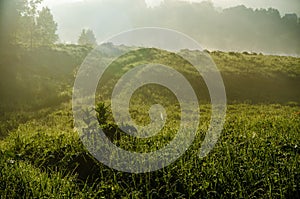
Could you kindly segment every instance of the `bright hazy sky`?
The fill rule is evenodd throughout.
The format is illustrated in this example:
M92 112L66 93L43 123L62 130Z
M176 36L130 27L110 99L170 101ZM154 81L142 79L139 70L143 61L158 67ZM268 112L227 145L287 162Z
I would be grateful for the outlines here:
M72 21L72 16L70 20L70 18L67 11L60 9L60 4L66 4L80 2L100 1L105 1L107 6L109 2L115 0L44 0L42 6L47 6L52 10L55 20L58 24L58 33L60 37L61 41L75 43L80 33L80 28L90 28L94 30L96 34L98 41L101 41L109 37L122 31L127 30L133 27L131 23L126 14L121 12L117 8L116 10L112 9L97 15L102 22L89 20L88 22L83 20L88 20L88 18L86 17L80 21L76 22ZM271 7L279 10L282 15L289 13L296 13L300 18L300 0L211 0L215 7L221 8L225 8L240 5L244 5L251 8L269 8ZM165 0L139 0L144 1L151 7L158 5ZM175 1L181 1L200 2L204 0L172 0ZM99 27L99 23L107 24L105 26L106 31L103 32L103 27ZM105 23L106 18L111 18L111 23ZM71 13L75 16L77 14ZM112 11L112 13L106 13ZM115 15L115 18L111 17Z
M223 8L230 7L243 4L244 5L248 7L257 8L267 8L272 7L278 9L282 14L287 13L296 13L300 16L300 0L211 0L216 7L221 7ZM44 0L44 1L43 5L51 8L52 7L60 4L76 2L85 1L90 1L88 0ZM150 7L155 6L160 4L163 0L145 0L145 1ZM189 1L200 2L204 0L182 0L185 1Z

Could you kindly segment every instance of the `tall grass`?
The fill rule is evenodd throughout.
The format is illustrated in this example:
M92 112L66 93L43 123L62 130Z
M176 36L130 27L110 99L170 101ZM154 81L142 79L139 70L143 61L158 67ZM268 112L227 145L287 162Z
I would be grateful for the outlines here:
M217 145L207 157L200 159L197 155L204 135L207 128L206 120L210 109L205 105L201 106L203 118L197 138L187 153L172 164L164 169L149 173L139 174L124 173L109 168L98 162L86 151L72 125L72 115L69 108L54 112L46 117L32 120L20 126L5 139L1 143L0 195L4 198L22 197L87 198L101 197L106 198L240 198L296 198L300 196L300 116L296 114L299 110L298 106L236 104L229 106L225 126ZM170 132L176 131L175 127L169 126ZM120 140L120 145L125 144L125 140ZM127 145L140 143L131 143L126 140ZM164 142L166 141L157 139L156 142Z

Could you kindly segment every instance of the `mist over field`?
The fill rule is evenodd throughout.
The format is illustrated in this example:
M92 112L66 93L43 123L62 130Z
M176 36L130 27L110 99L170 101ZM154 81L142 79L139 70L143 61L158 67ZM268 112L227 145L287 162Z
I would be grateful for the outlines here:
M299 0L215 0L209 1L141 0L0 0L0 198L138 198L284 198L291 199L300 198L300 19ZM122 31L148 26L128 32ZM108 42L100 43L109 38Z
M197 40L204 48L211 50L236 51L248 51L261 52L269 54L279 54L300 55L300 26L299 17L296 11L300 7L300 3L295 1L291 1L284 3L278 1L273 3L279 7L284 8L280 12L262 1L251 2L249 6L258 5L253 8L242 5L242 1L236 2L230 7L223 8L217 7L212 2L204 1L199 2L173 1L168 0L163 2L158 6L150 8L144 1L138 0L122 0L112 1L105 0L101 1L81 1L57 5L52 8L54 16L58 23L58 32L62 41L67 42L76 43L81 27L92 28L95 32L98 42L102 41L113 35L126 30L138 27L150 26L174 29L182 32ZM283 13L292 5L294 5L295 13Z

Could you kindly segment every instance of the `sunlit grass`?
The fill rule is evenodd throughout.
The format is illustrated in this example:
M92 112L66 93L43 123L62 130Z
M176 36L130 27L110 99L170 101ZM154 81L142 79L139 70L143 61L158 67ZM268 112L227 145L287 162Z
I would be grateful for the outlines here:
M206 122L204 122L195 141L187 153L180 158L174 163L164 169L150 173L140 174L123 173L109 168L94 160L86 151L72 127L72 115L69 108L54 112L47 117L33 120L21 125L5 139L1 145L1 169L0 194L9 198L14 196L13 190L23 190L16 193L26 196L47 196L50 192L58 197L68 196L77 197L87 194L92 197L131 197L135 198L146 197L207 197L211 198L234 197L299 197L300 157L299 149L300 143L300 118L297 114L299 107L284 106L275 104L271 105L259 105L237 104L228 106L228 111L226 121L222 135L214 149L207 157L200 159L197 153L200 147L207 128ZM127 148L138 150L139 146L143 150L143 143L135 143L138 147L130 146L126 139L120 142L127 143ZM171 124L168 128L170 135L176 131ZM165 140L155 139L156 144L165 143ZM207 117L208 112L203 112L203 118Z

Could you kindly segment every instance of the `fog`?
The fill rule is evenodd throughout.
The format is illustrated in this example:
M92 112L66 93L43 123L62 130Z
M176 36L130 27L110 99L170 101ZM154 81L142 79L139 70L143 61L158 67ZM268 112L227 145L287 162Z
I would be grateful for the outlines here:
M284 11L291 11L291 7L296 12L299 8L297 0L281 1L277 0L273 1L271 6L269 1L248 1L242 0L232 1L216 1L192 3L187 1L165 0L158 6L154 6L153 1L129 0L103 0L99 1L93 0L77 1L65 0L66 1L54 4L47 1L51 8L54 17L58 24L58 31L60 38L60 42L69 43L77 43L78 37L83 28L89 28L94 31L99 43L120 32L139 27L146 27L153 26L174 29L182 32L196 39L204 48L212 50L237 51L251 51L275 54L285 54L300 55L300 28L298 16L289 12L287 16ZM275 8L281 9L269 9L273 4ZM246 5L238 5L242 3Z
M270 7L274 8L278 10L282 13L296 13L299 17L300 13L300 1L298 0L211 0L216 7L220 7L225 8L231 7L239 5L244 5L248 7L255 8L270 8ZM193 2L201 2L205 0L203 0L190 0Z

